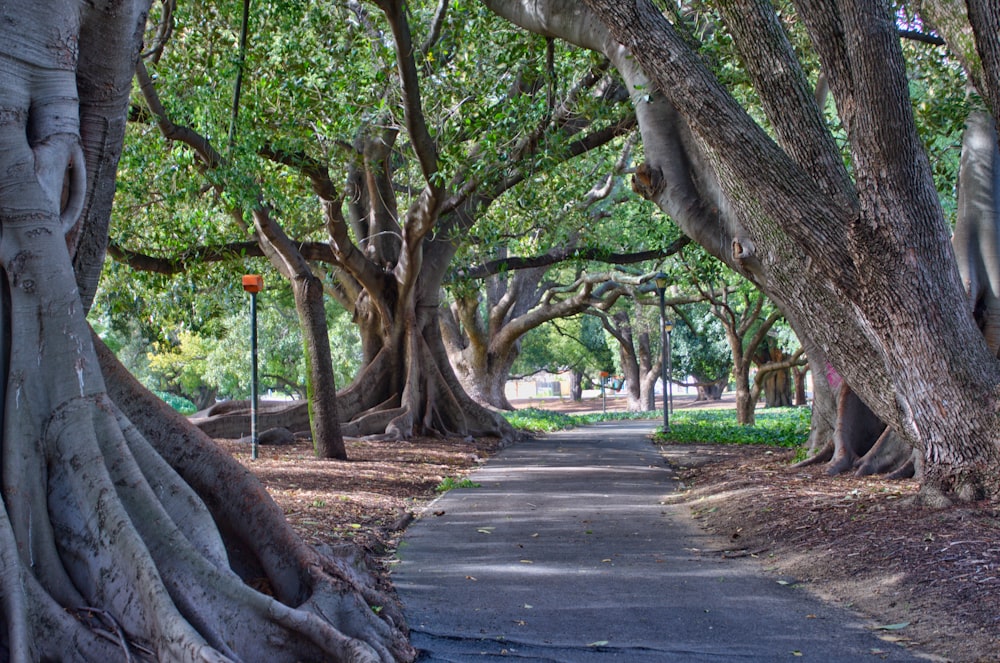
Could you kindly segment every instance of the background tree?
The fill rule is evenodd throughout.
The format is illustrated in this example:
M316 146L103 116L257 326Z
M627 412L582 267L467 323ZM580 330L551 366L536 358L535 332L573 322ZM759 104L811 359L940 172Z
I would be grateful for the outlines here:
M756 371L754 378L754 387L758 388L765 401L765 407L787 407L793 405L793 367L808 367L808 362L802 355L802 349L790 328L780 319L769 331L758 346L753 358ZM803 374L798 380L805 379Z
M582 390L590 385L600 384L599 373L613 371L613 358L602 327L597 319L588 315L579 315L572 318L553 320L530 331L524 337L521 351L511 370L511 379L521 379L539 372L560 373L569 372L571 376L570 398L575 401L582 400Z
M670 229L660 232L650 220L650 207L621 186L623 172L629 167L634 135L630 135L614 162L610 150L595 150L521 184L491 205L473 229L473 237L458 257L457 280L449 287L452 297L449 313L442 320L450 359L468 392L479 402L506 409L510 407L502 393L524 333L550 320L572 316L589 308L607 311L624 292L611 268L653 260L673 254L684 242L672 241L677 233ZM472 288L472 279L485 279L485 288Z
M763 293L744 281L741 287L730 289L716 282L705 283L706 277L713 278L704 270L693 270L689 266L688 273L693 277L692 281L709 304L711 313L720 321L729 345L732 358L732 375L735 386L737 422L744 425L753 425L755 421L755 410L762 391L770 376L781 371L786 371L795 360L770 362L768 337L775 325L781 321L783 315L770 305ZM763 352L767 358L758 365L755 377L751 381L750 370Z
M657 352L651 341L650 327L658 328L658 324L650 320L658 316L653 307L644 307L636 301L637 295L633 294L628 306L619 306L613 312L600 316L604 328L611 337L615 339L618 350L618 363L624 382L627 398L627 409L632 412L651 411L655 409L654 385L661 375L662 365L661 353Z
M711 314L708 303L702 302L674 308L677 318L671 337L673 380L683 386L696 388L696 401L720 400L729 385L732 371L732 355L725 332L718 318ZM688 377L695 378L693 383L686 383Z

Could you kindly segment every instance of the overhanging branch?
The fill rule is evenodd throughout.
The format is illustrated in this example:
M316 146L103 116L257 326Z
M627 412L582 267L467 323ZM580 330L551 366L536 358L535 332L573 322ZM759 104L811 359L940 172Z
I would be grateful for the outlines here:
M632 253L620 253L608 252L597 249L577 249L555 250L539 256L527 257L512 257L491 261L478 266L456 270L451 276L452 281L461 278L480 279L503 272L549 266L571 260L588 260L612 264L631 264L651 260L659 260L676 254L691 241L685 236L676 240L664 249Z

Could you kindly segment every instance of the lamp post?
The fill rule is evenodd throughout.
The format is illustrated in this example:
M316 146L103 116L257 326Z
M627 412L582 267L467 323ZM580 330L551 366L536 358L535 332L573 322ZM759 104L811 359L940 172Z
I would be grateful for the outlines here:
M669 412L667 395L668 385L668 381L667 362L669 361L667 345L666 341L661 336L661 350L662 354L661 363L661 376L663 383L663 395L662 399L664 414L664 432L669 434ZM665 289L667 282L667 275L662 272L658 272L654 278L659 300L659 311L661 326L661 330L667 331L667 323L665 317Z
M606 412L606 392L607 382L609 374L607 371L601 371L599 374L601 386L602 406L602 412Z
M263 280L261 275L243 275L242 280L243 289L251 295L251 346L252 356L251 379L251 458L257 460L259 453L258 418L258 355L257 332L257 306L256 296L263 288Z
M673 322L667 319L663 325L663 329L666 334L666 353L667 373L668 379L666 384L667 392L667 399L665 407L669 413L672 413L672 343L671 345L672 337L671 333L673 326Z

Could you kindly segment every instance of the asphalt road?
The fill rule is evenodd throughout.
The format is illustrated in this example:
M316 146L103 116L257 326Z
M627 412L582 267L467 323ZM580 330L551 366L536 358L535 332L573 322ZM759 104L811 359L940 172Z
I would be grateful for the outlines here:
M393 575L422 663L513 661L554 663L627 662L810 661L836 662L928 660L880 638L861 617L813 598L795 579L775 575L758 559L723 557L727 542L699 530L684 507L662 503L678 486L677 481L647 436L657 422L610 422L509 446L471 477L481 487L452 490L435 502L406 532Z

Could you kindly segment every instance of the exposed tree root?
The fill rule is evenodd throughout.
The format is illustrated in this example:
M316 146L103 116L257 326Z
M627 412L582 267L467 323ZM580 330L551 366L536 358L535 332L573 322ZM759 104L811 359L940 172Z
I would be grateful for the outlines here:
M179 472L182 483L191 487L206 504L214 522L220 523L228 559L239 586L236 597L244 601L252 598L285 628L298 624L314 638L322 639L325 647L363 649L357 643L363 643L378 654L374 660L409 660L415 655L407 640L402 614L393 598L375 585L359 550L349 545L322 555L307 545L290 529L281 512L252 475L174 411L141 388L106 348L98 346L102 364L119 379L109 384L109 391L135 420L143 435L163 458ZM261 596L247 586L248 581L258 584L262 578L285 607L280 608L267 601L261 604ZM333 636L328 631L331 623L337 625ZM370 606L380 606L378 615ZM165 418L172 425L162 426Z
M409 357L401 376L399 363L385 347L364 369L353 384L338 394L339 416L343 435L381 441L399 441L411 439L415 435L435 437L454 436L495 436L510 440L514 432L501 415L478 404L467 395L448 368L443 370L436 359L447 360L445 353L433 354L428 342L414 333ZM244 401L222 404L192 417L192 422L209 436L235 439L246 435L250 428L250 413ZM306 404L298 404L269 407L258 413L261 428L283 427L292 430L308 429Z
M855 476L865 476L895 472L910 460L913 453L912 447L890 429L886 429L873 446L856 464Z
M793 465L796 468L813 466L826 463L832 459L834 452L834 444L831 438L816 454L815 454Z

